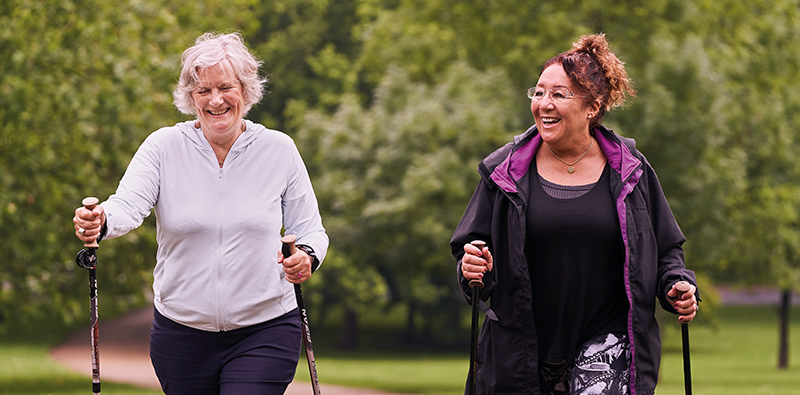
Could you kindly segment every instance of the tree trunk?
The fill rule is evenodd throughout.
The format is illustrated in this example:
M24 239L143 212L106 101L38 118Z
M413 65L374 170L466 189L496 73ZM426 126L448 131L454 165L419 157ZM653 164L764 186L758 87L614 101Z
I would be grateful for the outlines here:
M778 369L788 369L789 363L788 358L789 350L789 319L791 303L791 290L785 288L782 292L779 310L779 325L780 329L779 342L779 354Z
M415 328L414 317L416 313L416 303L412 302L409 302L407 316L406 326L405 343L410 344L414 343L415 339Z
M341 336L339 346L344 349L353 349L357 348L358 342L357 343L358 322L357 324L358 317L358 313L350 307L344 309L344 318Z

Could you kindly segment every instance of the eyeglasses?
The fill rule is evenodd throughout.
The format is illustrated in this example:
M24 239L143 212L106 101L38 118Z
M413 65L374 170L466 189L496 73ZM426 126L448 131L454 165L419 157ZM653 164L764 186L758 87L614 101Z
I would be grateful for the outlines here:
M568 89L564 87L557 87L552 89L548 89L539 87L532 87L527 90L527 97L534 100L542 100L545 96L548 90L551 94L551 100L556 102L560 102L568 100L575 96L585 98L588 96L576 95Z

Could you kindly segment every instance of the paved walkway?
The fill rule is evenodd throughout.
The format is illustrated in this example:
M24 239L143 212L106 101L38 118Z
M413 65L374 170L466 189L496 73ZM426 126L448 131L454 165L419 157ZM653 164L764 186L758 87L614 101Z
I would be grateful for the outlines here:
M759 286L751 287L740 287L718 286L717 289L721 297L721 303L731 305L772 305L776 306L780 304L781 292L772 287ZM797 292L793 292L791 298L791 305L794 306L800 305L800 296Z
M100 369L101 381L109 381L131 384L142 387L160 390L160 385L152 367L149 355L149 334L153 317L152 306L136 311L114 320L100 322ZM50 354L58 362L79 373L91 378L91 363L90 332L88 327L84 330L80 330L70 336L61 344L52 350ZM374 390L343 387L321 383L321 393L325 395L392 395L385 392ZM312 390L308 382L292 382L284 395L311 395ZM300 364L305 364L302 354Z

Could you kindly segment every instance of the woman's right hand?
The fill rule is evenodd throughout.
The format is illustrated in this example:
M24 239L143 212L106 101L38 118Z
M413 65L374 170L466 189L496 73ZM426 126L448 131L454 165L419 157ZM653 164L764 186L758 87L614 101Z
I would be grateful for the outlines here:
M471 244L466 244L464 247L465 254L462 259L461 270L464 277L468 280L481 280L484 273L492 270L493 264L493 259L488 247L483 246L483 251Z
M98 238L106 219L103 207L98 204L93 210L89 210L82 206L76 209L73 221L75 228L76 235L81 241L90 242Z

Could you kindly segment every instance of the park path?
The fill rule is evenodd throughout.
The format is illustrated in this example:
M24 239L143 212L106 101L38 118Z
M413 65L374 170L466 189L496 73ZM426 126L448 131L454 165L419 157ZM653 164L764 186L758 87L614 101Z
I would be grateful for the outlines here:
M130 384L146 388L161 390L160 385L152 367L149 355L149 335L153 317L153 307L140 309L114 320L100 322L100 370L101 380ZM63 342L51 350L50 355L54 360L76 372L91 377L91 363L90 332L88 325L84 330L80 330L72 334ZM343 387L321 383L321 393L328 395L397 395L375 390ZM312 393L309 382L292 382L284 395L307 395ZM302 354L300 363L305 363Z

